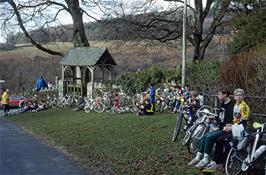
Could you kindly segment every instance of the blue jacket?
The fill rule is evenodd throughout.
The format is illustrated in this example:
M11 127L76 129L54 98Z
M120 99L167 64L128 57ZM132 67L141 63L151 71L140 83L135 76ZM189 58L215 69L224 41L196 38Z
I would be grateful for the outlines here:
M150 103L153 104L155 100L155 96L156 92L155 88L151 86L149 90L150 99Z
M42 77L38 77L37 81L36 82L36 90L38 91L42 89L44 89L48 87L46 82Z

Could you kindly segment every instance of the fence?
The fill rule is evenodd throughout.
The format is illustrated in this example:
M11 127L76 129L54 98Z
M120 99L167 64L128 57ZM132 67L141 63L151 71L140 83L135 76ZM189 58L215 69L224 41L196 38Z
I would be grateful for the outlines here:
M262 122L266 122L266 97L256 96L248 96L248 94L245 98L246 103L250 106L251 112L251 116L250 118L251 122L255 121ZM220 104L219 99L218 101L217 95L204 94L204 104L208 105L212 107L217 108ZM233 97L234 96L230 97L233 98Z

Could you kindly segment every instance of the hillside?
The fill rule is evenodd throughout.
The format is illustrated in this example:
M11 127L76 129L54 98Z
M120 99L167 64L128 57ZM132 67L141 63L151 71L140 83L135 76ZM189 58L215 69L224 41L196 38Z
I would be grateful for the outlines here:
M18 47L12 50L0 51L0 79L6 80L6 86L15 91L22 91L24 87L26 91L33 88L36 78L41 75L45 77L47 81L53 83L56 76L61 76L61 66L59 65L60 57L47 54L31 46L21 47L24 45L19 45ZM157 42L149 43L146 41L126 41L90 41L92 47L107 47L114 58L118 65L114 70L114 77L129 71L134 71L152 66L156 66L162 68L174 68L177 64L181 62L182 54L182 48L179 43L163 44ZM65 53L72 47L72 43L51 43L45 46L54 49L54 50L61 51ZM219 56L219 51L217 52L218 47L214 43L209 52L207 53L206 58L218 58L222 56L221 50ZM190 60L193 50L191 46L187 48L188 61Z

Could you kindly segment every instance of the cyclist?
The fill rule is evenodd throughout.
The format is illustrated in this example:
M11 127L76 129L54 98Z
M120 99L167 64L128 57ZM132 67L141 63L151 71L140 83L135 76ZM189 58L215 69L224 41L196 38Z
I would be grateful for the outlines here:
M149 98L146 98L143 103L139 106L139 111L138 115L154 115L154 104L150 103L150 102Z
M198 147L198 151L195 158L190 162L189 161L188 166L190 166L194 165L198 168L202 168L208 165L210 161L210 154L217 138L223 134L223 127L227 125L227 124L231 124L233 120L233 112L234 102L230 99L229 94L230 96L230 92L229 90L225 88L221 88L218 93L218 97L221 102L221 104L218 116L216 119L219 125L219 129L208 133L203 136L199 143ZM220 149L220 154L222 154L222 152ZM211 163L210 166L212 165Z
M200 107L200 102L198 98L197 98L199 94L198 93L197 91L191 91L190 94L191 97L188 101L189 116L188 121L184 127L184 131L186 131L191 125L192 127L193 122L196 120L196 116L195 115L197 111L201 106Z
M1 98L1 103L3 106L4 111L5 115L7 115L9 111L9 89L5 89L7 90L4 90L2 95Z
M231 130L232 124L228 123L224 128L224 132L216 139L215 144L216 142L216 147L213 159L204 171L205 172L213 172L217 170L225 160L227 156L230 149L229 142L232 138L232 134ZM234 92L234 98L236 102L233 109L233 122L231 123L238 124L242 124L246 128L247 123L249 116L250 111L249 107L244 101L244 94L245 96L244 90L240 89L236 89Z
M234 98L236 101L236 103L234 107L234 114L233 112L234 118L234 123L237 124L241 124L246 128L249 117L250 112L250 108L249 107L244 100L245 93L243 89L236 89L234 92Z
M185 84L184 90L185 88L185 90L183 94L184 97L187 101L191 96L190 97L191 86L189 84Z
M150 87L148 91L149 95L150 103L154 105L155 100L156 90L153 83L152 84L151 82Z
M185 94L185 89L183 89L181 85L177 85L176 93L176 97L175 100L176 98L175 105L173 111L173 113L177 112L177 111L179 108L181 104L184 97L183 96L184 92Z

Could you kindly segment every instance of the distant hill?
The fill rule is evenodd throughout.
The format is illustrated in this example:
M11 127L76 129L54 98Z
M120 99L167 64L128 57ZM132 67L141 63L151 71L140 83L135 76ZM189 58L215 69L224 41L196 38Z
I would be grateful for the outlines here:
M31 89L35 86L35 81L38 76L43 75L46 79L48 81L52 83L55 81L55 77L57 76L61 77L61 66L59 63L61 57L57 56L53 56L46 53L42 52L34 47L26 45L26 47L19 46L19 47L12 50L0 51L0 79L3 79L7 81L6 86L16 91L22 91L22 88ZM114 70L113 75L115 77L127 72L136 71L139 69L143 69L152 66L156 66L163 69L170 68L175 68L178 63L181 64L182 48L179 42L166 45L158 42L149 43L148 41L130 41L126 42L119 40L113 41L90 41L92 47L107 47L118 65ZM221 47L217 47L217 44L212 44L211 50L207 50L206 59L210 58L214 58L218 59L223 57L223 51ZM70 43L64 43L50 43L45 46L65 53L74 46ZM187 51L187 61L191 60L193 48L188 46Z

